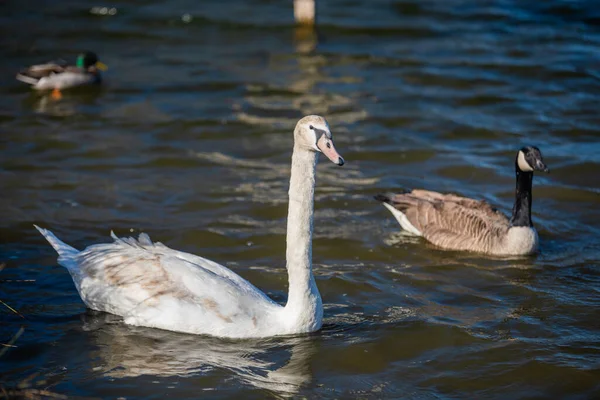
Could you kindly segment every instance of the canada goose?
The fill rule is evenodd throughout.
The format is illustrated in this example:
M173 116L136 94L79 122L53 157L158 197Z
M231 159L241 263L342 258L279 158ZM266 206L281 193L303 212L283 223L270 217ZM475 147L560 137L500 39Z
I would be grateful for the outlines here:
M515 161L516 179L516 194L511 219L485 202L454 195L416 189L409 193L397 194L380 194L374 197L383 203L393 214L405 231L423 237L432 243L444 249L469 251L485 253L492 255L524 255L536 252L538 244L538 235L531 221L532 187L533 171L548 171L539 148L532 146L520 148Z
M344 161L335 148L329 125L323 117L312 115L300 119L295 128L290 182L286 256L289 282L287 303L284 307L275 302L252 284L224 266L204 258L174 250L157 242L153 243L147 234L141 234L138 240L131 238L119 238L112 234L113 243L97 244L80 251L64 243L48 230L36 227L59 254L58 262L67 268L83 301L89 308L125 317L125 323L188 333L237 338L263 337L311 332L321 328L323 312L322 301L312 271L312 235L316 166L320 152L337 165L342 166Z
M16 79L31 85L35 90L53 90L52 96L58 100L61 96L60 90L85 85L101 83L102 78L99 70L106 70L107 66L98 60L97 54L90 52L86 52L79 55L76 61L76 65L70 65L64 62L50 62L45 64L33 65L22 70L16 75Z

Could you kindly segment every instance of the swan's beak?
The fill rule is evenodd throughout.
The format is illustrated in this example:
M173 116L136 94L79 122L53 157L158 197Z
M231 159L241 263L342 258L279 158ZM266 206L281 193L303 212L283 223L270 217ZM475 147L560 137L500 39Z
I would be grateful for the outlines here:
M334 146L333 140L327 137L324 133L317 142L317 146L322 153L326 156L334 163L340 166L344 165L344 159L339 155Z

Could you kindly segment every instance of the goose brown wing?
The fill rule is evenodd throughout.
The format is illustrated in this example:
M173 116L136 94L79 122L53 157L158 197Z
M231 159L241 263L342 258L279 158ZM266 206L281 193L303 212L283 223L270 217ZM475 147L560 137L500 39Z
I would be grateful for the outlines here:
M503 214L495 211L487 203L470 199L465 201L457 202L450 201L434 203L430 206L425 206L420 216L423 227L423 236L431 242L441 247L460 250L488 251L496 246L504 237L509 227L509 221Z
M509 219L500 211L485 201L481 200L477 200L452 194L443 194L438 192L416 189L408 194L399 196L409 196L413 199L412 203L420 204L425 201L434 205L437 212L442 212L448 216L455 212L471 215L475 218L479 217L485 220L489 220L494 223L507 224ZM448 209L439 206L440 204L447 205ZM393 201L398 200L393 197Z
M509 221L505 215L494 208L486 202L463 197L451 194L442 194L437 192L422 190L414 190L409 193L403 194L389 195L389 202L405 214L410 223L418 229L427 240L441 247L454 249L475 250L484 250L497 244L509 227Z

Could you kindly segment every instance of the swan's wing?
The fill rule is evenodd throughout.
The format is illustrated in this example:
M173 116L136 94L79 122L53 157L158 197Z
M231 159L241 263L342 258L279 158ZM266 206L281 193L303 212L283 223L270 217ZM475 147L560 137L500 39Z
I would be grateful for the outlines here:
M251 290L257 290L252 284L222 265L207 259L187 253L174 250L158 242L153 243L147 234L140 234L139 239L131 238L119 238L111 232L114 243L93 245L80 252L77 259L81 272L90 277L100 279L109 284L118 286L139 285L150 288L158 285L154 284L159 281L170 286L170 291L174 293L178 290L175 286L181 276L204 274L216 278L221 278L243 288ZM187 287L184 283L182 287Z
M147 234L141 234L138 240L131 238L118 238L113 235L114 243L93 245L77 254L74 259L79 267L80 283L78 289L83 299L89 307L135 319L133 323L169 329L177 326L180 330L198 333L215 333L217 329L229 324L256 324L258 314L279 306L250 283L223 266L206 259L170 249L160 243L152 243Z

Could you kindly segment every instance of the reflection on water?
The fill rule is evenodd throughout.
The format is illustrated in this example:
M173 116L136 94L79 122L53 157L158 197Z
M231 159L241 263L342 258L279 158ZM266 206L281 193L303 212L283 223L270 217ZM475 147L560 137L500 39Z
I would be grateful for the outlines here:
M102 89L98 87L91 87L87 88L78 88L64 91L61 95L60 99L53 98L50 91L32 91L31 95L25 100L24 104L31 108L34 112L54 117L70 117L82 113L86 113L86 107L91 107L101 94Z
M84 324L83 329L89 332L93 345L97 349L89 355L95 360L92 366L93 370L111 378L130 378L145 375L160 377L189 377L221 370L228 371L238 382L260 389L265 389L278 394L294 394L306 383L311 381L310 363L315 350L314 339L308 336L259 340L246 340L232 341L202 336L186 335L162 330L128 326L121 323L118 317L107 314L89 311L83 316Z
M50 93L43 93L43 94L36 96L32 103L32 109L38 113L45 114L52 116L70 116L77 113L77 101L69 101L69 99L58 100L54 99Z
M247 87L249 94L244 98L245 102L237 116L239 120L249 124L265 124L285 127L292 130L299 116L314 114L327 116L330 126L344 125L360 121L367 117L367 113L356 100L350 97L316 89L319 85L340 83L344 84L356 82L357 78L352 76L330 77L324 70L328 63L327 57L315 51L318 45L318 34L313 26L297 26L294 31L294 41L296 52L293 56L285 55L276 55L269 57L269 69L286 71L291 63L295 64L298 70L290 78L287 82L283 82L280 87L274 86L251 85Z
M294 42L296 50L298 54L309 54L315 50L318 44L318 34L316 29L314 25L297 25L294 30Z

